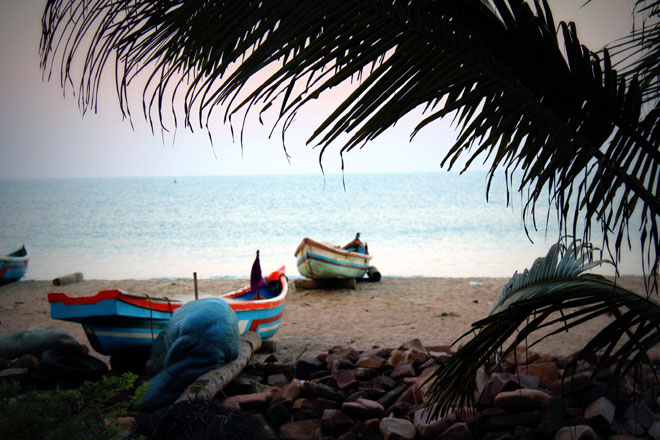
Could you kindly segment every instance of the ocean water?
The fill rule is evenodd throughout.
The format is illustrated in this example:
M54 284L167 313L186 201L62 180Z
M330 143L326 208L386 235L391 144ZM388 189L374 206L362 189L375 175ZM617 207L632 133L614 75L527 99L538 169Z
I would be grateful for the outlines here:
M83 272L86 279L110 279L191 278L194 271L201 278L228 277L248 278L255 251L259 248L264 273L285 265L290 278L298 277L294 252L302 237L343 245L360 232L373 257L372 262L384 276L507 277L530 266L534 259L545 254L558 235L556 224L539 222L530 242L523 229L519 196L513 196L513 206L507 207L504 176L495 180L486 202L486 172L442 173L408 174L239 176L21 180L0 180L0 252L8 253L24 243L30 248L31 256L26 279L50 279L74 272ZM641 274L640 257L634 252L621 263L622 274ZM545 211L537 216L545 221Z

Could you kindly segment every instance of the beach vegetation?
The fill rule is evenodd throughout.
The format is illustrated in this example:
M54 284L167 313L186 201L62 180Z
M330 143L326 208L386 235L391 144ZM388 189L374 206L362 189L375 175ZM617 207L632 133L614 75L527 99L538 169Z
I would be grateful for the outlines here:
M594 247L578 240L566 246L560 242L552 246L545 257L537 258L530 268L515 274L503 288L500 296L487 317L472 324L472 329L454 343L469 339L431 378L429 407L435 414L445 413L452 407L473 406L477 392L475 379L479 368L488 365L493 369L521 346L531 350L536 344L561 332L568 332L586 321L607 316L608 322L580 351L566 368L565 378L575 373L580 360L594 361L594 371L610 369L612 384L644 363L652 364L647 352L660 342L660 305L655 297L649 297L624 288L615 281L588 271L608 261L594 260Z
M45 439L54 440L63 439L96 440L117 438L118 428L106 422L128 415L130 407L144 395L147 384L137 385L138 376L128 372L118 376L105 376L97 382L88 381L79 387L72 389L63 389L59 388L48 390L31 389L27 390L15 381L0 382L0 438L9 439Z

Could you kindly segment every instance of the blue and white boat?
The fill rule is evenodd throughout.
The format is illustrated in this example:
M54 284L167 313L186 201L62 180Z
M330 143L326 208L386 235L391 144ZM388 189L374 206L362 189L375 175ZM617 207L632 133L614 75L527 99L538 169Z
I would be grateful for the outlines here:
M358 232L355 239L343 247L330 245L315 241L309 238L304 238L296 249L295 254L297 258L297 267L300 274L308 278L315 279L355 279L362 278L369 270L369 263L372 257L368 253L367 246L360 241Z
M20 280L24 276L28 266L29 254L27 249L24 244L23 246L10 254L0 257L0 284L5 284Z
M92 348L102 355L125 357L130 354L148 353L158 334L164 330L171 317L172 313L182 305L181 301L127 293L120 290L102 290L93 296L72 297L64 293L48 293L48 300L50 304L51 318L81 323ZM263 279L262 284L255 289L250 285L238 290L217 296L227 302L236 313L240 332L255 331L265 340L275 334L279 327L286 298L288 285L284 266Z

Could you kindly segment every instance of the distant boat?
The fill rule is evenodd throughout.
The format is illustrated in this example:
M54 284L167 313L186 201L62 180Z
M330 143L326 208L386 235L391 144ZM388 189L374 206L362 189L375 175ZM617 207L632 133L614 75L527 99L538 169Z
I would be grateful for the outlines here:
M295 254L297 258L297 267L300 274L306 277L314 279L355 279L362 278L369 270L369 262L372 257L368 253L367 245L360 241L358 232L355 239L342 247L321 243L305 237L296 249Z
M24 276L28 266L29 254L24 244L23 246L15 251L5 256L0 257L0 284L5 284L20 280Z
M71 297L64 293L48 293L51 312L51 318L61 320L81 323L91 345L98 353L111 356L124 356L129 353L148 352L159 333L163 331L170 319L173 312L183 304L179 301L142 295L131 294L116 289L100 291L93 296ZM237 314L240 332L253 331L259 333L262 339L267 339L275 334L279 326L287 294L287 281L284 266L265 278L266 284L258 288L258 296L247 286L242 289L218 296L228 303Z

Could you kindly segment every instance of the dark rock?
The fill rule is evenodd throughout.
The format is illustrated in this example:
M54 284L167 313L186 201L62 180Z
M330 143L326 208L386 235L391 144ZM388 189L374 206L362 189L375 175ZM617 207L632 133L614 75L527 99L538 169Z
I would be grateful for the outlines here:
M365 380L370 379L374 377L378 374L378 370L370 368L358 367L353 370L354 376L355 374L356 379L363 380Z
M351 417L339 410L335 409L326 409L322 414L321 420L323 432L332 435L336 435L348 430L354 423L354 421Z
M380 356L371 356L369 357L362 357L357 360L355 364L356 367L368 368L377 370L381 368L386 364L386 360Z
M313 409L301 409L293 412L292 417L294 421L316 420L321 418L321 414Z
M303 386L303 391L306 395L314 397L321 397L326 398L332 400L339 401L343 399L344 395L339 391L329 386L322 384L317 384L310 382L305 382Z
M540 411L528 411L522 412L504 414L497 416L485 418L484 425L487 430L507 428L511 428L517 425L531 425L536 423L539 419Z
M354 363L350 360L346 358L338 357L331 357L327 362L327 368L331 371L342 369L352 369L355 367Z
M552 392L556 395L568 395L582 391L593 384L593 382L590 371L583 372L572 374L565 374L564 377L559 379L552 384L551 387Z
M357 420L349 430L344 435L340 436L338 440L383 440L379 433L376 432L367 426L365 422Z
M312 373L325 369L325 364L317 359L313 358L306 357L298 360L295 366L295 372L294 376L299 379L309 380Z
M286 405L282 403L275 403L267 408L266 413L267 419L272 425L277 427L283 424L287 423L291 421L291 414Z
M378 400L386 393L382 390L377 388L362 388L351 394L344 399L344 402L351 402L355 401L359 398L362 398L372 400Z
M374 378L373 382L375 387L380 387L386 390L390 390L397 386L397 382L389 376L382 375Z
M256 376L246 375L242 374L237 377L223 390L226 395L249 394L257 392L257 384L261 382L261 378Z
M234 409L238 408L242 410L260 410L264 409L268 406L273 393L275 389L262 392L243 395L238 395L229 397L224 400L223 405Z
M376 400L385 408L388 408L396 402L402 394L408 387L401 385L393 389L392 389Z
M279 440L279 437L276 432L263 415L259 413L252 414L252 419L256 426L253 431L261 433L261 440Z
M286 375L285 375L281 373L280 373L268 376L266 381L268 385L278 387L284 387L289 381Z
M331 377L331 373L330 370L323 368L323 369L312 373L309 378L311 380L317 380L326 377Z
M323 398L317 398L312 401L312 409L321 414L327 409L334 409L338 408L338 404L336 401Z
M360 358L360 353L351 347L341 347L333 350L331 352L326 358L326 363L330 362L334 358L344 358L350 360L351 362L355 362Z
M556 362L536 362L532 364L519 365L516 368L517 373L521 375L527 375L534 376L539 378L539 385L545 388L550 388L555 381L559 379L559 371Z

